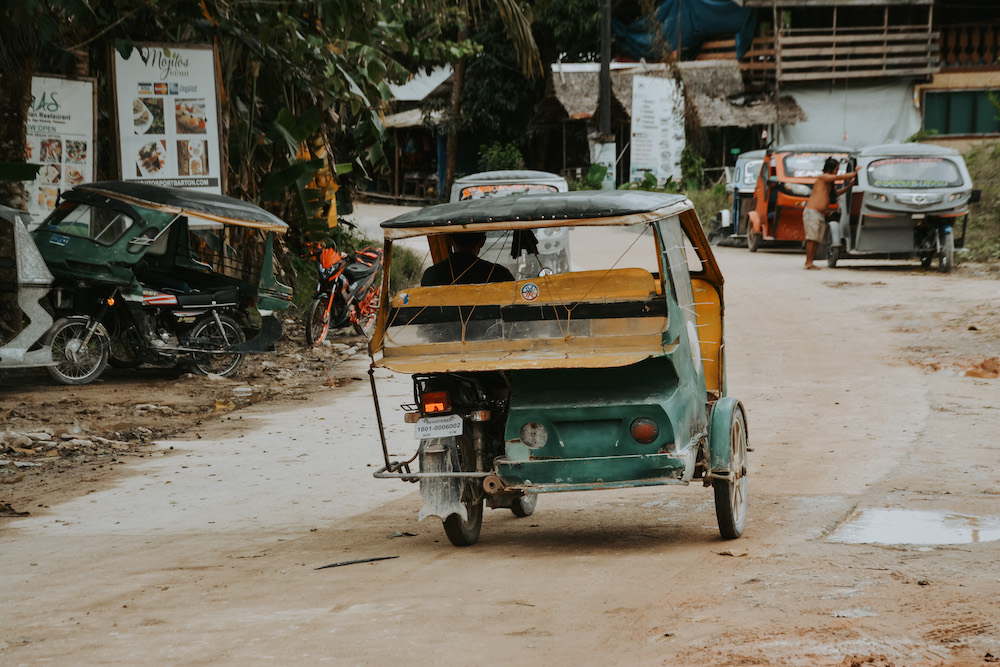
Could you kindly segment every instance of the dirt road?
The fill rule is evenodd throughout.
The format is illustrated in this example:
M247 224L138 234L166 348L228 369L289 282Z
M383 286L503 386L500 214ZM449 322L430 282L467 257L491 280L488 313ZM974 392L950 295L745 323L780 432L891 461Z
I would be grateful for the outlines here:
M534 516L517 520L506 510L488 511L478 546L452 548L436 519L416 522L420 501L414 486L370 478L380 455L367 382L309 395L292 409L262 402L158 445L152 454L39 499L30 516L0 523L0 664L340 664L825 665L982 665L1000 658L1000 574L996 557L1000 536L1000 387L991 358L1000 355L1000 282L966 267L947 277L902 266L847 262L848 268L805 273L801 255L719 248L726 284L729 390L748 407L751 453L749 518L744 538L730 543L719 540L710 490L695 486L542 495ZM404 456L415 447L396 406L411 399L408 379L379 374L391 452ZM387 560L318 569L327 564L382 557ZM361 360L351 360L346 374L365 372Z

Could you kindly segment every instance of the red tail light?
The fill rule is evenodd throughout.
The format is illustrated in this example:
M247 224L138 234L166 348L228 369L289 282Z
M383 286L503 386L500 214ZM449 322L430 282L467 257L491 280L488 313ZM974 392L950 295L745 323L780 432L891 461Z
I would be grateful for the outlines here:
M426 414L433 413L450 412L452 408L449 393L445 391L425 392L421 397L421 412Z
M659 431L658 426L654 420L644 418L634 419L630 427L630 431L633 438L638 442L642 444L650 444L659 436Z

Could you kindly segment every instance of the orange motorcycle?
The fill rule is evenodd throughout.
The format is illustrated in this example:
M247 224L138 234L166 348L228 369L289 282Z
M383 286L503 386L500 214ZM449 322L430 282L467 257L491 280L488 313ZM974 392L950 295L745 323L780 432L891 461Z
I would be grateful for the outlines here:
M315 293L305 316L307 344L317 345L326 339L329 331L350 325L360 334L370 337L374 327L381 291L382 249L368 247L351 253L340 253L332 242L325 241L312 248L317 264L318 280Z

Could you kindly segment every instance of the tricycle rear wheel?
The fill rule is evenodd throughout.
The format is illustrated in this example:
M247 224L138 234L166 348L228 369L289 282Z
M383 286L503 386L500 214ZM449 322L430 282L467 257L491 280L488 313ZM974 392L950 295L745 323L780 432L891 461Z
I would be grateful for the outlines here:
M445 533L451 543L455 546L463 547L475 544L479 538L482 526L484 498L479 491L481 482L477 479L474 481L468 478L464 478L460 501L465 508L468 518L463 520L461 516L455 513L449 515L443 522ZM458 454L458 469L464 472L471 472L476 470L474 446L471 439L465 436L457 438Z
M462 502L468 513L468 519L464 520L457 514L451 514L443 522L445 533L451 543L455 546L471 546L477 542L481 533L483 512L483 500L470 502L463 498Z
M950 273L954 266L954 260L955 246L953 232L942 232L941 237L941 249L939 255L938 266L939 272L946 273Z
M717 478L713 480L713 485L718 526L723 539L735 539L741 536L745 525L747 494L747 428L743 410L738 407L732 411L729 432L729 446L730 456L728 478Z
M513 500L510 508L515 517L524 518L530 516L534 511L537 504L538 493L527 493L522 496Z

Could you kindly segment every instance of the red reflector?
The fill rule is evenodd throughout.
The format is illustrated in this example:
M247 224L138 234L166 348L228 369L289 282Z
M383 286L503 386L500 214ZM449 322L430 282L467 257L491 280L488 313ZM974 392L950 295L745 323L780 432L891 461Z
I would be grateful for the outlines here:
M422 410L423 413L447 412L451 410L451 405L449 393L441 390L440 392L427 392L421 396Z
M658 426L654 420L641 418L633 421L630 428L632 437L638 442L642 444L651 444L658 436Z

